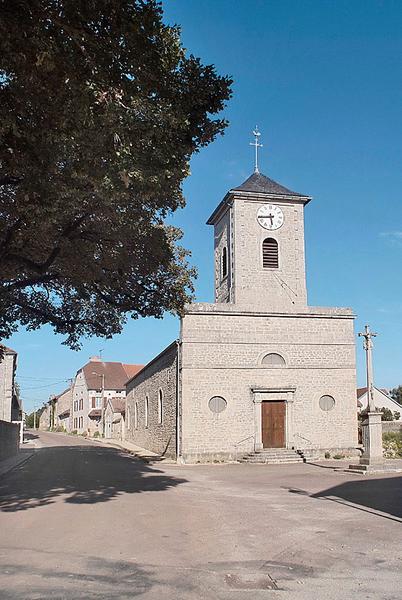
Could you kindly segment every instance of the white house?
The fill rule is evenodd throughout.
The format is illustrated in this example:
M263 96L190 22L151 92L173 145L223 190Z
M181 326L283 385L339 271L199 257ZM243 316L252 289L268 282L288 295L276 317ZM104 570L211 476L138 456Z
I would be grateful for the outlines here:
M379 409L385 408L389 409L393 412L391 413L398 412L402 413L402 406L391 397L386 390L374 387L374 399L375 407ZM367 387L357 388L357 405L359 414L360 413L368 408L368 400Z

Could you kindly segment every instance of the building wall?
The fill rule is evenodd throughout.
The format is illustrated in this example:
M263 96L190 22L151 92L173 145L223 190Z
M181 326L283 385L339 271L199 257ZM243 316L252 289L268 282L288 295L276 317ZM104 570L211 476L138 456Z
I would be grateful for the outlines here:
M14 455L18 452L19 448L19 443L20 429L18 424L15 424L1 420L0 421L0 461L10 457Z
M11 422L11 411L14 387L14 375L16 363L16 355L9 353L6 351L0 363L0 420Z
M40 413L39 422L39 426L38 424L39 429L43 431L47 431L51 426L51 416L52 408L50 404L46 403L45 407L41 414Z
M175 456L176 450L176 382L177 346L174 342L162 353L142 370L127 385L126 422L126 439L142 447L167 456ZM163 398L163 415L162 423L158 423L158 398L159 390L162 390ZM145 411L145 401L148 397L148 426L146 426ZM137 403L137 426L136 428L135 407Z
M55 407L55 427L63 427L67 431L71 431L72 400L72 391L73 390L69 389L59 396L57 399ZM66 411L66 410L70 410L70 414L68 417L60 418L59 414L60 415Z
M71 424L72 430L80 434L88 430L88 391L84 375L82 371L77 373L77 374L72 387L72 420Z
M313 447L322 449L353 448L357 443L357 428L355 378L355 353L352 312L347 309L309 309L310 313L289 316L258 313L241 313L236 306L224 305L224 310L219 311L218 305L193 305L182 321L182 451L186 460L207 460L215 456L227 457L235 454L235 444L247 438L239 447L240 452L253 451L256 422L255 390L278 390L278 399L289 390L287 407L288 421L287 446L301 448ZM269 368L260 364L264 355L271 352L282 354L286 362L286 368ZM212 396L222 396L227 402L227 407L221 414L213 414L207 405ZM319 406L319 398L328 394L335 398L335 407L326 413Z
M230 301L230 293L232 282L232 273L233 247L231 237L231 218L232 212L230 209L219 219L214 228L214 252L215 274L215 301L219 303ZM227 275L223 278L222 265L222 259L224 247L227 251Z
M234 196L233 269L234 276L232 301L248 310L268 310L286 312L296 312L307 305L307 298L305 273L304 226L304 208L302 203L279 200L271 200L254 194L248 198ZM284 215L284 223L278 230L270 231L262 228L257 221L257 212L260 207L271 202L280 207ZM278 242L279 254L279 268L275 269L262 268L262 244L265 238L273 238Z

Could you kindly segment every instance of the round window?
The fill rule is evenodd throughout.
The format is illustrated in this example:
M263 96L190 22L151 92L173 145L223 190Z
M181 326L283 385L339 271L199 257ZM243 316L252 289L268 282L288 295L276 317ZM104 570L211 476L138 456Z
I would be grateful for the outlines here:
M220 413L225 410L227 406L227 402L226 401L223 397L219 396L213 396L209 401L208 405L211 412L216 413Z
M335 400L332 396L328 395L324 395L319 399L319 404L320 408L324 411L329 411L333 409L335 405Z

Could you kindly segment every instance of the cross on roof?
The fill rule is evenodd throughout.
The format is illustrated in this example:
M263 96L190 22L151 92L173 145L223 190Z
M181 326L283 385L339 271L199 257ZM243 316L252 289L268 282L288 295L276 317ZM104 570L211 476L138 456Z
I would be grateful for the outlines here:
M259 173L258 164L258 148L262 148L264 146L261 144L259 144L258 140L261 135L261 134L258 130L258 129L257 125L253 131L253 134L255 138L255 141L249 144L255 147L255 164L254 173Z

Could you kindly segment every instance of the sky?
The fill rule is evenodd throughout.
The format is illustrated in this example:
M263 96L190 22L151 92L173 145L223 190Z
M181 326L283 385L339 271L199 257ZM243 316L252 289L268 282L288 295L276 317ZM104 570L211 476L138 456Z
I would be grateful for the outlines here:
M231 122L224 135L192 159L190 177L183 183L187 206L173 217L173 222L184 230L183 244L192 252L191 262L198 270L196 293L198 301L213 302L213 234L205 220L230 188L240 185L253 171L252 130L257 124L261 132L260 171L289 188L313 196L305 211L305 233L308 297L310 306L351 306L356 314L356 334L368 323L377 334L374 351L374 374L377 387L393 387L402 383L402 181L402 35L402 1L252 0L170 0L164 2L165 22L182 26L182 43L189 53L199 56L204 64L214 64L218 73L234 77L233 96L223 114ZM21 330L5 342L18 352L18 379L27 413L47 400L50 394L59 393L91 355L101 354L104 360L144 364L178 336L178 320L169 314L162 321L149 318L129 322L122 333L110 340L84 339L81 351L75 352L62 345L63 337L54 334L49 326L32 333ZM365 385L365 365L361 339L357 338L357 385Z

